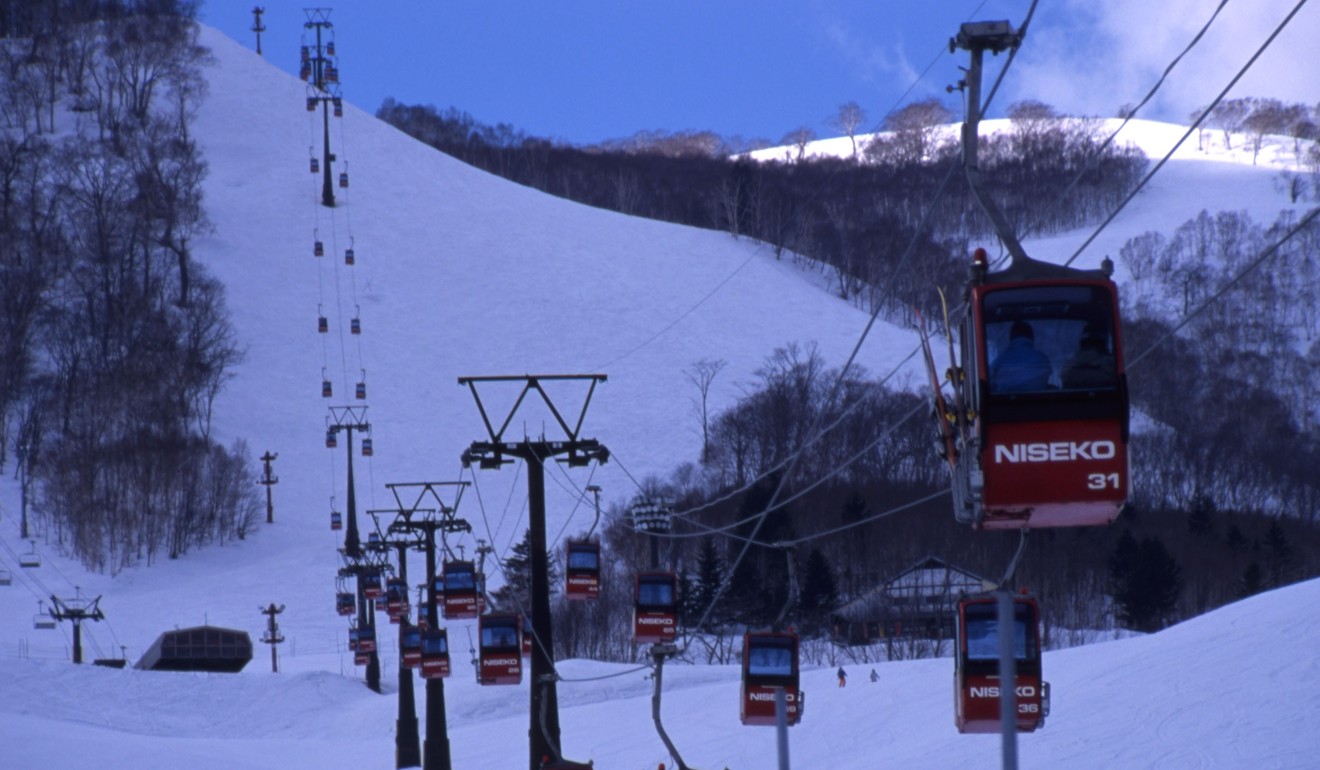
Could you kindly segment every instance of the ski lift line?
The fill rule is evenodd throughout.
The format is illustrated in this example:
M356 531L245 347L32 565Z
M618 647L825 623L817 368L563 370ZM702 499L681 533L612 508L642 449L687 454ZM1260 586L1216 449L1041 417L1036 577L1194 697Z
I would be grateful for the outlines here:
M1308 226L1320 215L1320 207L1312 209L1278 241L1262 251L1256 258L1203 302L1187 314L1172 328L1143 351L1125 364L1128 369L1134 368L1149 354L1162 345L1165 341L1173 336L1235 286L1249 273L1264 263L1278 251L1283 245Z
M44 601L53 595L31 570L18 569L15 576L29 593L38 601ZM17 554L6 540L0 535L0 544L9 555L15 564L19 563ZM33 588L34 583L38 588Z
M1118 205L1063 265L1070 266L1095 240L1144 187L1208 116L1227 94L1250 69L1309 0L1300 0L1216 97L1201 113L1193 123L1165 155Z
M1188 44L1166 67L1160 77L1138 104L1124 117L1120 123L1099 146L1090 155L1069 184L1037 220L1038 224L1024 229L1024 237L1031 233L1039 232L1047 215L1053 212L1081 181L1084 176L1094 168L1094 164L1135 116L1157 93L1180 62L1202 39L1230 0L1221 0L1209 18Z

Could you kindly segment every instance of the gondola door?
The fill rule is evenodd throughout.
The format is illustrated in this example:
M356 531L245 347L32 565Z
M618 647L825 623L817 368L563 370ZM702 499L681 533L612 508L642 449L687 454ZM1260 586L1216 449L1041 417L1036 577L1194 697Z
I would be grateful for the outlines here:
M479 617L479 642L478 683L482 685L516 685L522 681L522 643L521 636L522 620L517 614L490 614Z
M802 717L803 695L799 687L799 641L796 633L750 632L745 634L742 657L742 679L740 703L740 718L743 725L777 725L777 690L784 689L787 725L796 725Z
M658 644L671 643L676 639L677 623L677 579L674 572L643 572L636 576L634 615L634 641L641 644L649 643Z
M1000 733L1000 697L998 600L993 595L961 600L958 605L955 668L955 723L960 733ZM1042 679L1039 621L1039 607L1033 598L1017 595L1013 600L1013 627L1016 674L1014 685L1016 696L1016 727L1019 732L1031 732L1043 726L1049 709L1048 686Z

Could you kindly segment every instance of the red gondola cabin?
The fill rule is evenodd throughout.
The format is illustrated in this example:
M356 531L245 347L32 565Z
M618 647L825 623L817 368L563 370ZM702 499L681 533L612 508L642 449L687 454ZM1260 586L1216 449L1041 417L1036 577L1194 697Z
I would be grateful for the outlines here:
M742 657L742 680L740 702L740 718L743 725L777 725L777 690L784 690L787 725L796 725L802 717L804 696L799 687L799 639L795 633L765 632L745 633Z
M1079 270L1030 260L994 274L985 272L984 251L978 250L962 333L961 369L956 369L954 403L946 404L944 453L952 469L956 518L979 529L1006 529L1101 525L1110 523L1126 505L1130 484L1128 451L1129 405L1120 333L1118 293L1108 270Z
M594 541L569 541L567 544L565 597L570 600L589 600L598 598L600 589L600 544Z
M484 685L504 685L519 684L522 679L522 643L521 636L522 620L517 614L491 614L481 616L479 620L479 654L478 683Z
M636 586L634 612L634 640L638 643L671 643L676 639L677 625L677 578L673 572L643 572L636 575Z
M442 615L448 619L471 619L479 616L478 593L479 582L474 563L470 561L446 561L442 567L443 590Z
M450 657L447 642L447 629L428 629L421 634L420 668L422 678L427 679L449 677L451 670Z
M961 600L958 605L955 665L955 723L960 733L996 733L1000 731L999 629L997 599L992 595ZM1048 683L1042 681L1039 621L1039 610L1036 600L1025 596L1015 596L1013 600L1013 626L1016 674L1016 727L1019 732L1031 732L1043 726L1049 709Z

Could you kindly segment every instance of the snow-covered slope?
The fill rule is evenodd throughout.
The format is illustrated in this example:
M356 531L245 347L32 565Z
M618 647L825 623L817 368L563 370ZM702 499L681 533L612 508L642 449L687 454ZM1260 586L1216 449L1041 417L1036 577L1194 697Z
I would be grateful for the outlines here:
M307 172L308 146L319 145L320 124L304 110L304 85L209 29L203 38L218 57L196 130L211 165L206 202L216 230L195 243L198 257L227 284L235 326L248 355L218 405L217 433L226 441L245 437L253 454L278 451L275 525L260 524L250 538L113 576L86 573L38 538L43 567L23 571L0 549L0 567L14 572L14 585L0 588L0 764L7 768L176 767L392 767L394 699L368 693L344 648L344 622L331 611L340 537L327 528L331 495L344 510L344 450L323 447L327 401L318 396L323 367L342 396L366 370L375 456L356 459L359 510L394 506L385 483L457 479L461 450L487 435L460 376L536 373L604 373L582 431L608 445L614 460L599 470L548 471L550 529L584 530L591 518L579 492L589 481L603 485L606 499L626 500L639 480L696 458L699 439L684 368L701 359L726 359L711 405L728 406L774 347L816 343L831 366L843 363L867 318L752 242L579 206L491 177L426 148L348 104L331 142L352 177L333 212L319 206L319 180ZM1153 637L1051 653L1045 671L1054 684L1054 714L1046 731L1021 741L1025 767L1306 767L1314 744L1304 719L1320 701L1320 672L1312 662L1320 584L1309 583L1243 603ZM990 739L958 737L952 727L949 661L884 664L878 686L859 676L839 691L826 670L807 672L808 708L791 738L797 766L834 768L989 766L998 746ZM270 675L263 653L239 676L170 675L69 666L67 631L32 630L37 598L72 595L76 587L101 599L107 622L85 626L90 656L140 655L162 630L208 623L261 632L265 604L284 603L282 674ZM675 664L666 671L665 724L689 763L701 767L761 768L773 765L773 732L737 726L735 670ZM1268 220L1283 204L1268 169L1239 163L1176 160L1096 244L1090 264L1144 229L1170 230L1201 209L1246 208ZM650 723L650 683L637 671L615 679L561 684L565 752L608 768L653 768L665 752ZM517 768L526 754L526 688L478 688L461 665L447 687L456 768ZM524 475L511 466L481 473L459 512L502 552L523 530ZM912 351L912 334L880 323L869 336L858 361L882 373ZM17 494L9 477L0 482L0 539L17 551ZM558 436L546 413L532 409L517 418L506 436ZM568 681L627 670L611 664L571 660L560 669ZM1033 253L1071 253L1084 232L1035 244ZM491 390L487 406L501 418L511 396ZM555 403L575 412L582 395L563 389ZM338 331L358 312L364 328L359 338ZM318 303L335 333L315 334ZM459 650L469 624L455 623L450 635ZM313 237L326 241L327 258L312 257ZM387 643L383 668L390 680L396 658ZM339 257L352 245L358 261L351 269Z

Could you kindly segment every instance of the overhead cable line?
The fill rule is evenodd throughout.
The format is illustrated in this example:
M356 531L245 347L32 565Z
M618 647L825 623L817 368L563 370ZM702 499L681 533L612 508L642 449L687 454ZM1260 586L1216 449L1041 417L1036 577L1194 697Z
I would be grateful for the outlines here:
M1095 240L1165 164L1173 154L1199 126L1262 55L1302 8L1308 0L1300 0L1280 23L1256 51L1215 98L1201 113L1183 135L1165 155L1133 189L1117 207L1082 244L1063 265L1068 266Z

